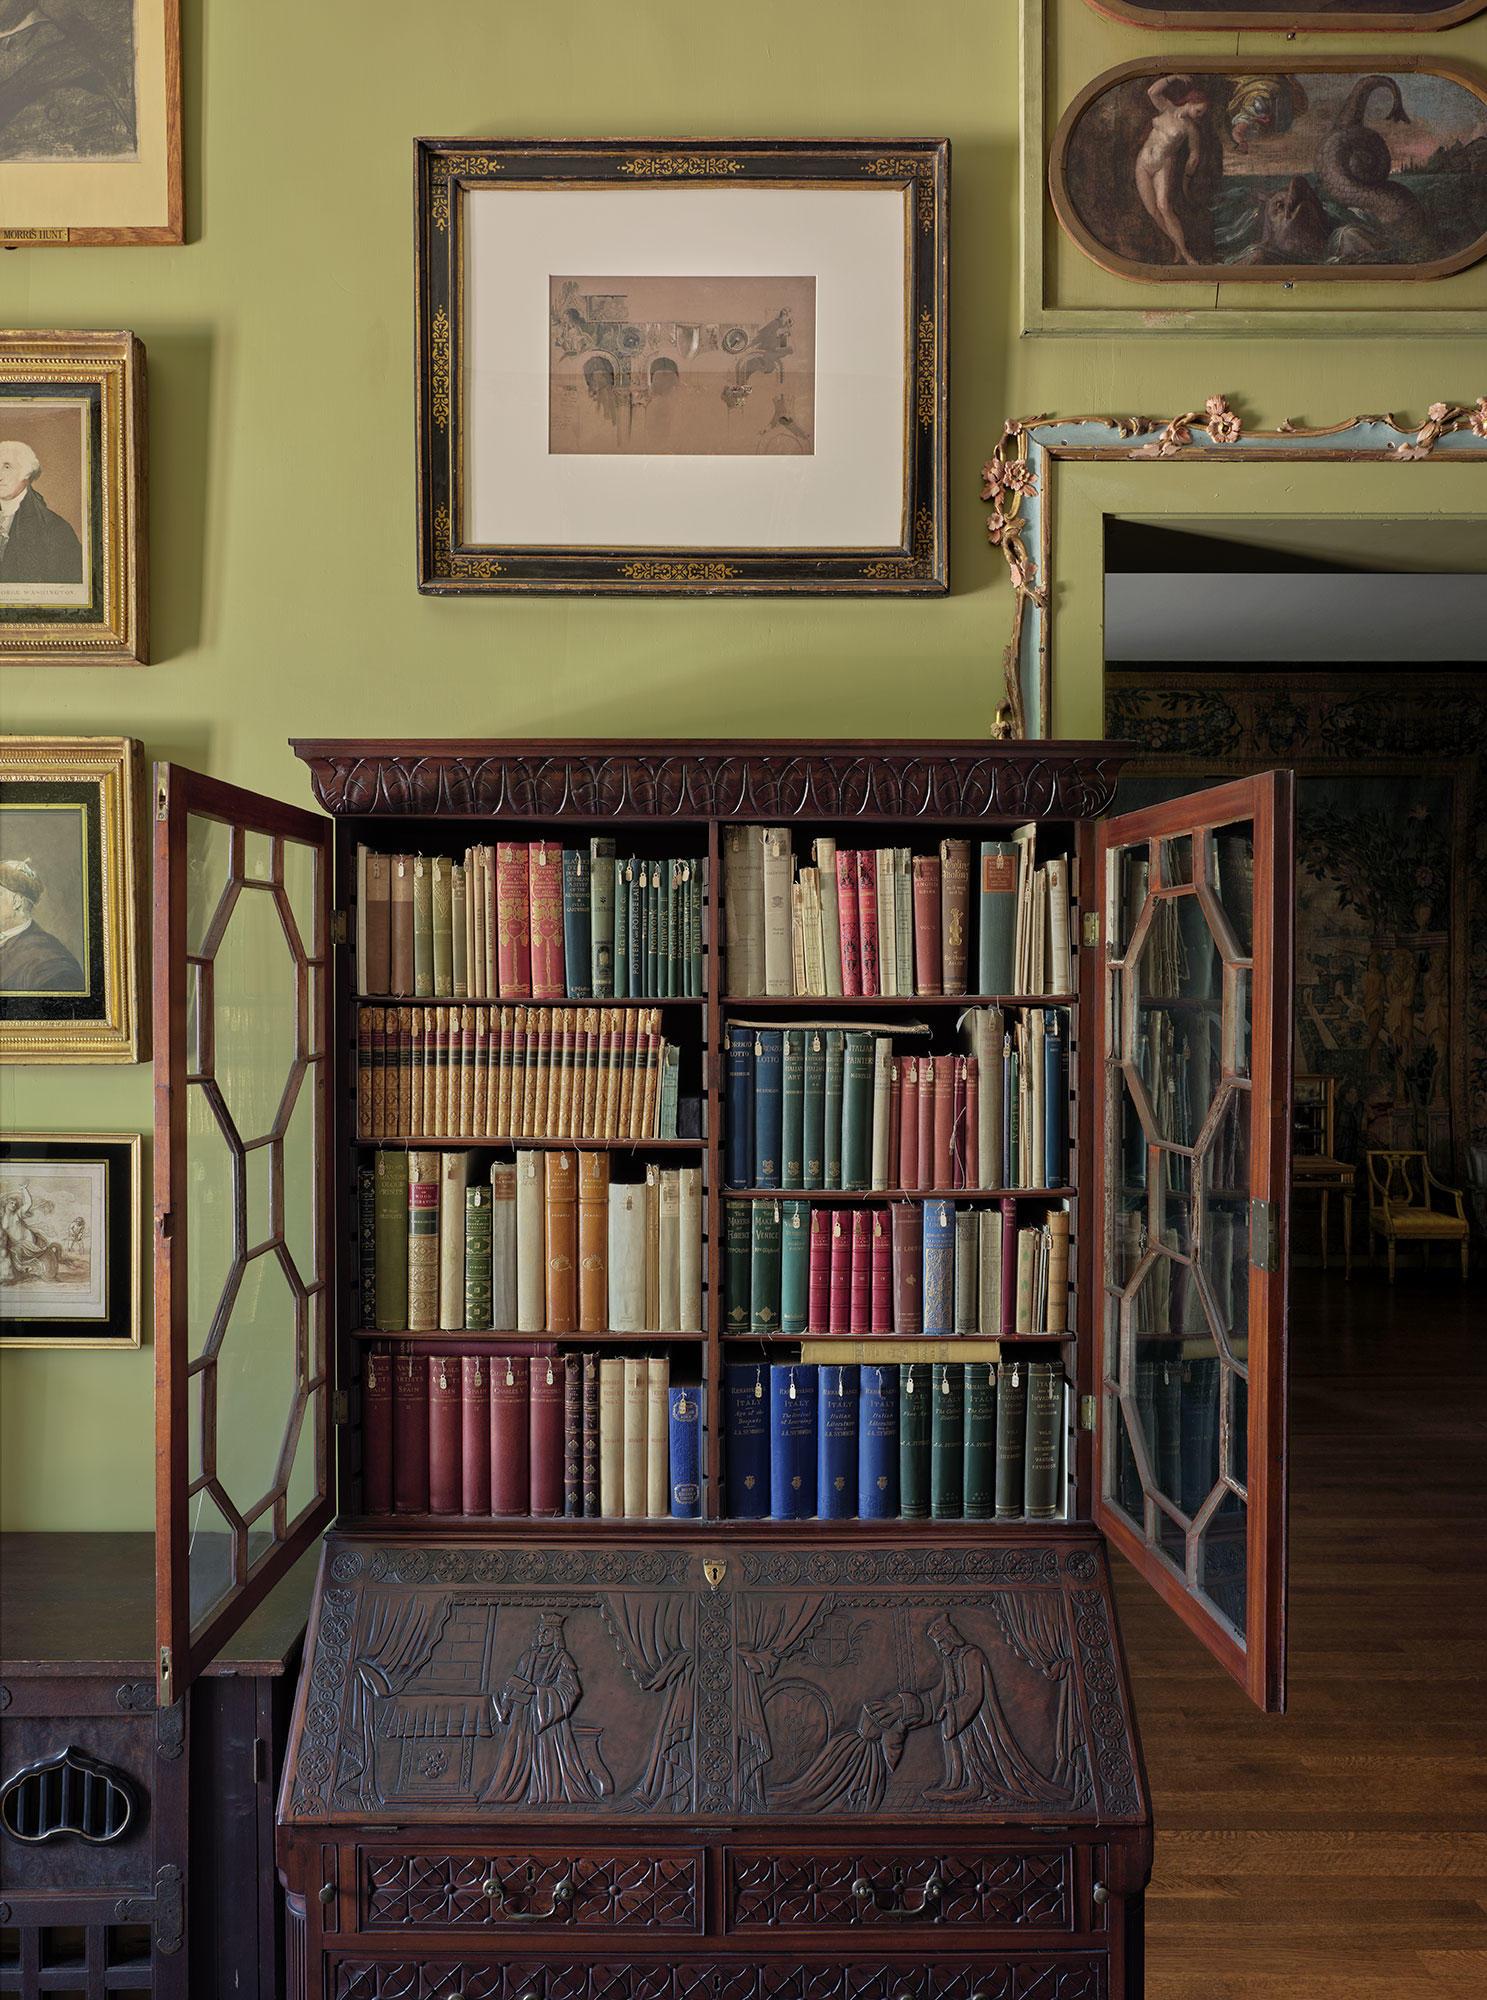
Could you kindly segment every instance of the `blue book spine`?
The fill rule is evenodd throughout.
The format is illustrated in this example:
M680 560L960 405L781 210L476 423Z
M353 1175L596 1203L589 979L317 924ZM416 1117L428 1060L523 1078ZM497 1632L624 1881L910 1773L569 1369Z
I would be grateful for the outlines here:
M727 1098L726 1183L732 1187L748 1187L751 1183L755 1146L754 1108L755 1096L754 1036L750 1029L725 1028L725 1083Z
M853 1364L824 1364L819 1366L817 1485L819 1518L827 1519L850 1519L858 1514L858 1488L859 1365Z
M700 1441L701 1419L699 1393L695 1387L684 1385L668 1387L669 1427L670 1510L673 1518L694 1519L700 1517Z
M648 865L643 859L635 859L627 870L626 891L628 939L629 998L642 998L647 994L644 919L647 893Z
M862 1364L859 1369L858 1460L858 1512L862 1519L892 1519L899 1515L899 1370L897 1365Z
M725 1369L728 1513L735 1519L767 1519L770 1500L770 1387L764 1363L727 1363Z
M754 1187L779 1190L781 1183L783 1031L762 1028L754 1033Z
M1064 1186L1067 1178L1067 1044L1062 1010L1051 1009L1044 1012L1045 1116L1045 1185Z
M586 1000L592 998L592 918L589 858L582 850L564 848L562 861L564 948L567 998Z
M817 1367L812 1364L770 1364L770 1517L782 1520L809 1519L816 1515L817 1427Z
M804 1171L804 1069L806 1031L788 1028L782 1034L781 1186L786 1189L801 1189L805 1186Z
M949 1338L955 1330L954 1318L956 1208L954 1203L932 1198L923 1203L922 1331L925 1337Z

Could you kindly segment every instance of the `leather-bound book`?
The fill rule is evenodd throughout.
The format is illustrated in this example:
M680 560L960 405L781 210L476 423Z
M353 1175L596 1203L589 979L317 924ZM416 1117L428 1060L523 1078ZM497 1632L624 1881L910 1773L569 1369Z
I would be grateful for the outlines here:
M818 1369L817 1470L817 1506L820 1519L853 1519L858 1513L858 1477L859 1367L854 1364L836 1364Z
M754 1160L752 1186L779 1190L781 1182L783 1031L759 1028L754 1031Z
M402 1150L382 1149L374 1155L375 1181L376 1291L374 1324L380 1332L404 1331L408 1323L408 1260L409 1226L408 1171L410 1155Z
M970 932L970 842L962 838L949 838L940 843L942 990L947 995L960 995L967 991Z
M465 1273L467 1184L474 1156L466 1152L450 1151L435 1156L439 1163L440 1177L438 1206L439 1306L437 1325L441 1331L459 1330L465 1326Z
M589 845L590 951L589 992L596 999L611 999L614 994L615 860L615 842L613 836L592 836Z
M843 991L841 934L838 900L837 845L833 837L818 837L813 843L813 858L817 872L821 917L824 992L831 997L840 997Z
M881 990L878 959L878 931L876 869L876 852L870 848L856 852L861 993L865 997L877 996Z
M1019 1518L1023 1512L1028 1394L1028 1364L1019 1356L998 1365L996 1415L995 1518L1000 1519Z
M935 1112L935 1059L927 1054L919 1058L917 1138L917 1180L915 1184L920 1191L927 1191L935 1186L934 1116Z
M362 1394L362 1504L364 1513L384 1515L393 1511L393 1360L379 1343L367 1344Z
M439 1319L439 1153L420 1149L408 1153L408 1308L406 1325L409 1331L436 1331Z
M532 998L532 965L528 851L526 843L499 842L496 857L497 976L500 999L523 1000Z
M969 1206L961 1206L956 1210L955 1231L953 1305L954 1333L958 1336L974 1336L980 1331L979 1256L980 1212Z
M429 1129L426 1118L426 1100L433 1095L429 1090L425 1044L429 1027L428 1011L419 1005L407 1010L409 1023L410 1075L409 1136L422 1138Z
M671 1503L670 1459L669 1360L663 1356L646 1359L647 1397L646 1515L651 1518L664 1518L669 1514Z
M886 1208L875 1207L868 1211L870 1240L870 1333L875 1336L890 1336L893 1332L893 1292L892 1251L889 1212Z
M752 1030L729 1025L724 1027L724 1080L726 1096L725 1141L725 1183L733 1188L751 1186L754 1150L754 1039Z
M873 1035L862 1031L848 1031L845 1037L843 1080L841 1187L847 1191L867 1191L871 1181L872 1108L873 1104Z
M646 1193L643 1186L612 1183L610 1188L608 1261L609 1325L615 1332L641 1332L645 1330Z
M391 872L389 856L368 849L363 845L358 848L360 882L358 991L368 995L385 995L393 990L390 985L390 916Z
M959 1189L968 1185L966 1177L967 1159L966 1141L967 1123L967 1059L961 1055L951 1058L953 1084L951 1146L951 1177L949 1185Z
M551 1355L529 1361L529 1510L534 1517L557 1517L564 1512L564 1415L565 1381L562 1357Z
M804 1188L804 1052L806 1032L800 1029L785 1029L782 1034L780 1187L787 1190L798 1190Z
M975 1361L964 1364L963 1478L962 1511L965 1519L990 1519L995 1513L996 1366L991 1362Z
M465 1129L472 1136L484 1136L488 1130L488 1098L491 1068L491 1009L483 1004L471 1008L474 1075L469 1104L469 1118Z
M443 998L453 998L453 946L452 865L449 856L436 856L430 860L433 996ZM417 920L417 876L415 872L415 924Z
M462 1385L460 1357L444 1354L427 1357L429 1385L429 1511L438 1514L459 1514L462 1510L463 1489L462 1470Z
M553 1000L566 996L565 974L562 847L557 843L539 839L528 846L528 898L530 914L531 992L535 1000Z
M779 1520L810 1519L817 1512L817 1368L811 1364L787 1363L770 1365L770 1517Z
M645 1200L644 1330L653 1331L659 1329L660 1289L660 1169L653 1164L646 1168Z
M519 1004L511 1010L512 1030L509 1070L509 1087L506 1107L505 1134L517 1138L528 1136L526 1122L527 1024L530 1010L535 1026L535 1011Z
M979 1066L975 1055L964 1059L965 1069L965 1099L963 1176L961 1184L969 1189L981 1187L979 1156Z
M633 857L617 857L615 864L615 893L613 975L613 997L621 1001L630 997L630 904L635 866Z
M1071 1218L1067 1209L1055 1208L1048 1214L1046 1226L1049 1238L1046 1295L1043 1330L1049 1333L1062 1333L1067 1331Z
M750 1332L751 1296L751 1216L753 1204L741 1201L726 1201L724 1205L724 1296L725 1330L734 1334Z
M767 1519L770 1501L770 1453L769 1384L766 1366L760 1362L737 1363L724 1364L724 1386L727 1451L726 1472L728 1513L733 1519Z
M681 1194L679 1169L662 1169L659 1174L659 1284L656 1329L668 1331L678 1330L680 1325Z
M855 850L838 849L835 856L838 892L838 922L841 968L841 992L848 998L862 995L861 914L858 886L858 856Z
M901 1202L891 1205L890 1218L893 1285L893 1332L900 1337L917 1337L923 1333L923 1206L915 1202Z
M553 1052L553 1011L549 1006L528 1010L528 1079L524 1115L527 1135L533 1137L551 1137L549 1113ZM532 1058L535 1041L536 1062Z
M413 993L416 998L432 998L434 994L433 886L432 864L425 856L412 857Z
M490 1358L491 1510L496 1517L526 1515L530 1502L530 1455L529 1368L527 1356L496 1355Z
M1016 1324L1017 1235L1017 1204L1014 1196L1003 1197L1000 1205L1002 1222L1001 1237L1001 1317L1000 1336L1004 1338L1014 1335Z
M697 1519L701 1515L700 1464L701 1409L699 1391L690 1385L668 1386L668 1453L669 1511L672 1518Z
M899 1188L911 1190L918 1187L919 1073L921 1059L909 1055L899 1063L900 1083L899 1145L896 1169L896 1184Z
M386 1063L384 1026L387 1009L363 1006L357 1010L356 1022L357 1042L357 1137L364 1140L388 1136L385 1115L385 1089Z
M564 961L568 997L587 1000L592 995L592 904L588 854L582 849L563 848L562 854Z
M926 1337L947 1338L954 1334L956 1206L944 1198L932 1198L923 1204L923 1269L922 1292L923 1331Z
M646 1358L627 1356L623 1362L623 1436L622 1511L626 1517L644 1517L647 1511L648 1445L648 1363Z
M396 1513L428 1513L430 1492L429 1419L429 1382L427 1358L408 1347L397 1354L393 1369L393 1500Z
M913 1519L930 1517L931 1393L931 1365L911 1362L899 1365L899 1496L901 1517Z
M764 993L769 996L788 997L794 993L792 958L793 859L789 828L769 828L764 831L762 862L764 969Z
M980 845L978 932L978 990L983 994L1006 994L1015 990L1014 957L1018 874L1017 843L1010 841L983 840Z
M938 996L943 990L941 916L941 864L938 856L915 856L913 863L913 884L916 988L919 995L925 997Z
M414 991L413 894L413 866L411 857L400 854L392 857L390 868L389 937L389 993L401 997L413 996Z
M1023 1227L1017 1231L1014 1315L1014 1332L1019 1335L1031 1334L1035 1329L1035 1294L1040 1232L1034 1227Z
M491 1220L491 1307L489 1324L493 1331L509 1332L517 1330L517 1285L518 1263L517 1225L517 1169L515 1161L495 1161L490 1168Z
M1028 1365L1028 1377L1024 1479L1024 1512L1030 1520L1050 1520L1061 1512L1058 1487L1061 1454L1063 1409L1063 1375L1057 1363L1033 1362ZM1175 1381L1179 1370L1171 1368L1168 1373Z
M619 1091L614 1099L614 1115L611 1136L630 1137L635 1085L636 1052L640 1021L640 1010L633 1008L625 1009L616 1033L618 1049L615 1055L615 1065Z
M470 944L467 871L463 864L454 863L450 869L451 892L451 993L453 998L463 1000L470 997L469 969L470 959Z
M781 1284L781 1207L777 1201L762 1200L751 1203L751 1234L750 1333L757 1337L767 1337L778 1333L780 1324Z
M846 1035L841 1029L830 1029L825 1034L826 1049L823 1122L824 1126L824 1164L823 1187L828 1191L842 1189L842 1122Z
M896 1151L893 1147L893 1091L894 1067L891 1038L883 1034L872 1039L872 1096L870 1162L870 1185L874 1191L886 1191L892 1183L891 1159L896 1168Z
M851 1212L839 1209L829 1210L831 1231L830 1242L829 1292L827 1331L835 1335L846 1335L850 1332L852 1258Z
M546 1267L545 1178L542 1152L526 1149L516 1152L515 1201L517 1249L517 1331L525 1333L543 1332L546 1325Z
M579 1357L582 1369L582 1440L581 1485L583 1518L598 1519L601 1513L600 1434L600 1404L601 1382L599 1356L586 1351Z
M931 1365L931 1444L930 1463L931 1517L938 1520L962 1518L963 1507L964 1421L964 1365L939 1361Z
M545 1324L548 1331L559 1334L572 1334L578 1330L578 1222L577 1155L566 1151L548 1151L545 1156Z
M591 1334L608 1328L608 1265L610 1166L608 1153L587 1150L578 1155L577 1255L578 1261L578 1331Z
M701 1167L685 1167L679 1170L680 1198L680 1230L679 1331L699 1333L703 1332L703 1195Z
M897 975L895 879L893 868L893 849L880 848L874 851L877 916L877 960L880 994L895 998L898 994Z
M946 1054L933 1057L934 1088L931 1166L931 1186L937 1189L953 1188L954 1082L955 1056Z
M563 1513L566 1518L581 1518L583 1510L582 1499L583 1432L582 1409L582 1354L570 1353L563 1358Z
M413 1057L412 1024L415 1009L401 1007L396 1010L397 1028L397 1101L396 1124L391 1128L397 1137L412 1137L416 1129L413 1117ZM389 1047L386 1055L391 1072L392 1053ZM385 1021L395 1010L388 1009Z
M811 1204L798 1200L781 1202L781 1295L779 1332L798 1339L808 1330L811 1230Z
M1001 1290L1002 1220L999 1205L978 1209L978 1333L983 1337L1000 1339L1002 1329L1001 1306Z
M848 1332L854 1336L864 1337L871 1331L871 1217L867 1208L857 1207L851 1214L850 1286Z
M470 1331L485 1331L491 1327L492 1286L491 1281L491 1244L492 1190L488 1183L476 1182L465 1189L465 1241L463 1326Z
M490 1418L490 1357L478 1353L462 1355L459 1362L461 1374L461 1512L467 1516L487 1516L491 1511L490 1470L491 1431Z
M913 996L916 991L914 968L914 926L912 872L913 857L911 848L901 847L892 850L892 864L894 891L894 943L896 966L897 990L901 996Z
M764 828L756 826L728 826L722 831L726 960L725 983L728 994L744 996L763 993L763 900L762 875Z
M830 1333L830 1284L833 1211L813 1205L810 1211L808 1280L808 1331L817 1334Z
M369 1330L377 1325L376 1296L377 1236L377 1190L375 1162L372 1158L359 1161L356 1167L357 1229L357 1279L356 1324Z
M862 1363L859 1369L858 1457L858 1514L863 1519L895 1519L899 1511L898 1475L899 1443L898 1435L899 1367L895 1364Z
M803 1031L802 1102L802 1187L806 1190L819 1190L825 1187L825 1098L826 1042L824 1030L814 1028Z

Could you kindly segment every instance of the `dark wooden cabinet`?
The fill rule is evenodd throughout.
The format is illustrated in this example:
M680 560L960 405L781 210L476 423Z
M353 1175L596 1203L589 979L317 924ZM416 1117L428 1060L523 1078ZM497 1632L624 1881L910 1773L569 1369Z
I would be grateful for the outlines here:
M293 1994L795 2000L1113 2000L1141 1993L1141 1910L1153 1834L1101 1535L1115 1541L1263 1707L1284 1693L1286 1100L1289 1086L1290 786L1280 773L1102 824L1121 754L1106 744L493 743L297 743L329 821L163 767L157 785L157 1059L157 1258L163 1571L158 1643L176 1688L201 1670L235 1620L329 1521L280 1803L279 1862L288 1893ZM783 1340L751 1349L723 1330L723 1030L762 1004L723 988L723 833L748 820L861 847L997 836L1036 821L1041 851L1067 854L1075 904L1069 1022L1072 1263L1069 1330L1035 1349L1060 1361L1071 1390L1058 1521L737 1522L727 1519L721 1368L745 1353L790 1358ZM687 1338L706 1420L700 1521L404 1521L360 1516L360 1339L353 1235L355 847L446 853L500 838L584 841L595 832L707 861L702 999L678 1010L701 1131L707 1331ZM232 1365L259 1344L279 1360L283 1438L245 1473L218 1412L246 1393ZM903 1001L947 1050L969 998ZM881 1000L767 1001L772 1013L871 1019Z

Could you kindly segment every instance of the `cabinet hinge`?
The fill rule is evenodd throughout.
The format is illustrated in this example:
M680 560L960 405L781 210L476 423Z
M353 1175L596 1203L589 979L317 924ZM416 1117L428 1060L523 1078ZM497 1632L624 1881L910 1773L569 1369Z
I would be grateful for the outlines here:
M1101 932L1100 915L1096 910L1082 914L1082 942L1085 948L1093 948L1098 946Z
M330 935L331 943L336 946L346 946L350 940L350 916L348 910L333 910L330 915Z
M159 1668L157 1702L161 1708L170 1706L174 1700L172 1684L173 1671L171 1649L163 1646L159 1652Z
M331 1420L334 1425L340 1426L350 1422L349 1392L345 1390L333 1391L331 1403Z
M269 1773L269 1758L267 1741L260 1737L254 1737L251 1748L252 1770L252 1779L255 1784L261 1784L267 1780Z
M1096 1398L1092 1393L1080 1396L1079 1405L1079 1427L1081 1431L1094 1433L1096 1418Z
M1279 1233L1277 1204L1256 1198L1250 1203L1250 1261L1255 1268L1266 1273L1273 1273L1277 1267Z
M167 786L161 782L157 787L155 811L156 821L164 821L168 815L169 800Z

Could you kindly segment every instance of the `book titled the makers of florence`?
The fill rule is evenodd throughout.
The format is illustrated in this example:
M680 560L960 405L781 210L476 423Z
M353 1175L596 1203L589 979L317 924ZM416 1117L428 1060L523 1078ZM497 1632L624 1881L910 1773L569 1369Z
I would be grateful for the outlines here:
M817 1367L811 1364L783 1363L770 1365L770 1516L780 1520L808 1519L816 1514L817 1430Z
M769 1382L765 1363L726 1363L725 1368L728 1503L730 1516L742 1519L760 1519L768 1517L770 1496L770 1463Z
M694 1519L700 1517L700 1443L701 1413L698 1389L691 1385L673 1385L668 1388L669 1415L670 1511L673 1518Z

